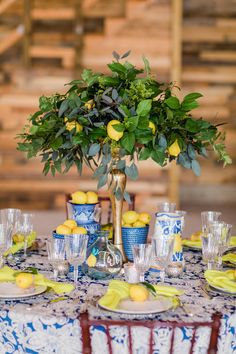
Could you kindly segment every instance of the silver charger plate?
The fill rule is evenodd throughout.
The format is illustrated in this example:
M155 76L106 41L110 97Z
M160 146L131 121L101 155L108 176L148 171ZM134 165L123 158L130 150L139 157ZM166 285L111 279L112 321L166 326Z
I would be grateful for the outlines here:
M226 291L225 291L221 288L215 287L208 284L204 284L206 285L204 287L206 291L211 293L219 295L228 296L236 297L236 291L235 293L233 292L234 293Z

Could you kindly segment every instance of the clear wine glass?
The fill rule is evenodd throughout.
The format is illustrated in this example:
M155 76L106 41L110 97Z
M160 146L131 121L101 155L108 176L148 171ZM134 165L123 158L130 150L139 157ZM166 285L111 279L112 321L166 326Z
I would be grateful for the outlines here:
M74 268L74 281L75 285L77 284L78 276L78 266L79 266L85 261L86 257L87 246L88 240L88 235L80 234L75 234L71 235L66 235L65 238L65 242L66 258L70 265L71 264Z
M207 262L207 268L210 269L214 269L215 265L219 252L219 238L214 235L213 233L205 232L207 233L202 233L201 237L202 243L202 254L203 260L206 264Z
M20 232L23 235L24 239L24 255L25 259L27 255L27 251L28 239L33 230L33 220L34 214L30 213L22 213L21 215Z
M162 283L164 283L166 269L171 262L172 260L175 237L174 236L169 236L167 237L163 235L163 236L156 237L152 239L153 253L153 259L154 263L160 271L160 278Z
M4 264L4 260L3 256L4 252L8 249L9 236L11 232L11 229L9 229L9 225L5 224L0 224L0 266L1 268Z
M134 244L132 247L133 256L134 262L136 268L140 273L140 282L144 282L145 276L145 272L149 269L151 261L152 249L152 245L150 244Z
M225 222L221 221L217 221L210 223L208 227L209 231L218 242L218 267L221 268L222 264L222 258L223 254L227 249L229 245L231 234L232 225L230 224L226 224Z
M59 270L60 268L65 267L67 262L65 258L66 258L65 247L65 243L64 239L57 239L52 238L52 239L46 241L46 245L48 256L49 263L52 265L54 275L54 279L57 281Z
M208 232L208 228L209 224L213 222L218 221L222 213L217 211L204 211L202 212L201 212L202 230L203 233Z

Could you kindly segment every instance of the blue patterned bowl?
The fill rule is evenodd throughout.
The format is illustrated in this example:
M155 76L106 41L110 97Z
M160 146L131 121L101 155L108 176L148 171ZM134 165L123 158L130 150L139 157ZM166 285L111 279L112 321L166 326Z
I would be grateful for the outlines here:
M122 235L123 245L126 256L129 261L133 261L132 245L137 244L144 244L146 243L149 229L149 225L144 227L122 227Z
M78 225L84 225L82 224L92 223L96 221L95 219L96 211L96 205L99 203L91 204L75 204L70 201L68 203L70 204L72 212L72 218L76 221Z

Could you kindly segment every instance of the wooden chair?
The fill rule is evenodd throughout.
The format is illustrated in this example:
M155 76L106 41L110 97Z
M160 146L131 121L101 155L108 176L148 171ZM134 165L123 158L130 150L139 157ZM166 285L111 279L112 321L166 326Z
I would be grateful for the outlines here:
M105 213L101 214L101 216L99 222L105 224L112 223L112 207L111 202L109 196L104 194L105 195L99 195L98 197L98 201L103 211L106 211L106 216ZM124 208L128 210L135 210L135 194L130 193L130 195L131 203L129 204L126 202L124 202ZM66 203L71 200L71 194L66 194L65 197ZM68 211L66 206L66 213L68 219Z
M115 326L122 326L128 328L128 339L129 353L132 354L133 350L132 336L131 331L132 327L144 327L150 329L149 344L149 349L148 353L151 354L154 352L154 329L159 328L167 328L171 329L171 334L169 354L174 353L174 343L175 339L176 329L186 327L192 329L192 333L191 344L189 350L189 354L194 353L194 349L196 342L196 333L197 329L201 328L206 327L211 329L211 333L209 343L207 350L208 354L217 354L217 346L218 336L220 328L220 321L221 315L216 313L212 317L212 321L200 322L193 322L157 321L135 321L103 320L99 320L89 319L88 312L81 314L79 318L82 331L83 354L91 354L92 350L90 332L90 326L100 326L104 327L107 338L109 354L112 354L112 338L110 332L110 327Z

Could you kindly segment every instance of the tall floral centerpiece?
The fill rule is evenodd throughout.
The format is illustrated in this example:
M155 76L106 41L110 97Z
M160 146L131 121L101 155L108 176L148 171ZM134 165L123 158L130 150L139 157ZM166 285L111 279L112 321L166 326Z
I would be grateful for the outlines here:
M196 92L187 94L181 101L174 95L174 83L165 85L157 81L151 72L148 60L144 57L144 69L139 69L125 59L130 53L121 56L114 51L114 61L108 65L111 74L96 73L86 68L81 75L81 79L72 81L67 92L63 94L54 94L48 97L43 96L39 98L39 110L29 117L29 122L19 136L18 149L27 153L28 158L40 155L44 164L43 174L65 173L75 164L81 175L84 163L94 171L94 178L98 179L98 189L107 184L111 198L113 211L114 229L114 244L123 251L121 233L121 218L123 197L129 202L129 195L125 190L127 176L135 181L138 177L137 161L151 159L159 165L164 166L173 161L187 169L192 169L196 176L200 174L199 156L207 157L208 150L213 149L225 164L232 162L225 151L224 134L218 131L217 126L203 119L193 119L190 112L199 105L197 101L202 95Z

